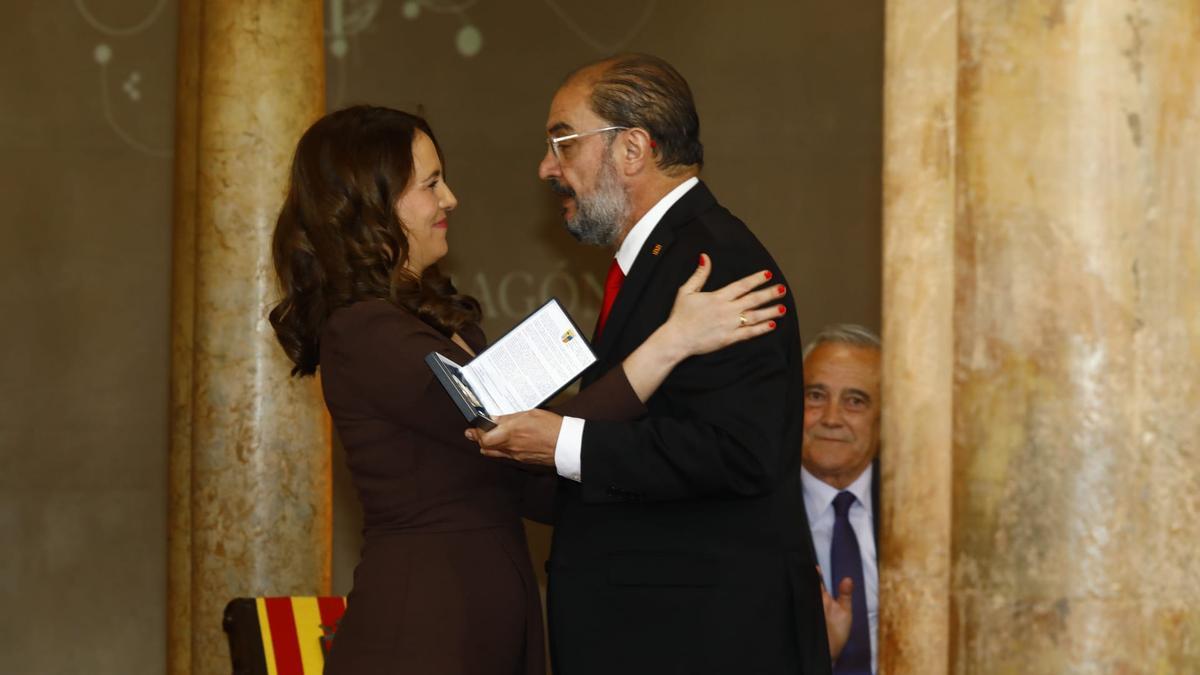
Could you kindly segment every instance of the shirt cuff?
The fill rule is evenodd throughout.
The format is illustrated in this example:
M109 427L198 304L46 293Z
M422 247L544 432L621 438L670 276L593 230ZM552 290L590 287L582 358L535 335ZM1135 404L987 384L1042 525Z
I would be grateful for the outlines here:
M579 418L564 416L562 420L555 451L555 464L558 475L576 482L581 482L581 455L584 420Z

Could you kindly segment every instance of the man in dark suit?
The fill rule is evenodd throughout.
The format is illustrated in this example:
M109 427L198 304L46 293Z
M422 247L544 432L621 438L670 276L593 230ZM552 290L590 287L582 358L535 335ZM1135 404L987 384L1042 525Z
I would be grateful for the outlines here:
M689 358L675 368L646 402L646 414L632 421L583 420L538 410L506 418L481 443L491 451L520 461L553 465L561 477L552 552L548 563L551 654L556 675L600 675L649 673L822 675L831 671L818 574L806 530L795 527L806 518L798 476L803 399L802 361L794 306L788 294L774 332L716 353ZM593 345L600 360L584 375L584 386L618 365L667 320L679 286L693 273L702 252L712 256L710 289L760 270L768 270L782 297L785 282L771 256L743 223L721 206L698 176L703 160L698 118L686 80L665 61L646 55L623 55L587 66L570 75L553 98L546 127L549 145L538 172L562 198L567 229L581 241L615 249Z
M881 343L877 335L862 326L843 324L824 328L804 349L805 408L801 479L813 543L826 583L844 601L847 594L852 595L850 621L841 621L835 616L830 617L830 631L841 628L848 636L834 667L835 675L872 675L877 672L879 484L877 466L880 435L880 387Z

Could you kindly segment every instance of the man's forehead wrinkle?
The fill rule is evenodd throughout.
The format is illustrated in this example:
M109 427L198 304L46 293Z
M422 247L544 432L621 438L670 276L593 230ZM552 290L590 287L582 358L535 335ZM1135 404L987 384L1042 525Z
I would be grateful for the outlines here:
M587 128L588 124L595 126L603 121L592 108L592 90L602 71L596 70L593 75L590 69L573 76L557 91L551 103L548 130L560 124L565 125L571 131Z
M552 103L547 125L547 132L552 134L573 132L576 128L572 123L573 118L578 115L578 107L575 101L563 90L556 95Z

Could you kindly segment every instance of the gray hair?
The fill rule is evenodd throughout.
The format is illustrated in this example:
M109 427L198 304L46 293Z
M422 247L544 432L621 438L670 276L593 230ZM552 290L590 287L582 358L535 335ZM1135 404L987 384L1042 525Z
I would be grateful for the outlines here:
M658 57L646 54L626 53L600 60L576 70L571 76L599 66L600 70L593 84L589 103L592 111L609 124L644 129L655 143L656 166L668 173L687 167L703 166L703 146L700 140L700 122L691 90L685 78L669 63Z
M856 324L845 323L826 326L804 347L803 358L807 359L811 352L818 346L822 344L841 344L878 350L882 351L882 342L878 334L866 327Z

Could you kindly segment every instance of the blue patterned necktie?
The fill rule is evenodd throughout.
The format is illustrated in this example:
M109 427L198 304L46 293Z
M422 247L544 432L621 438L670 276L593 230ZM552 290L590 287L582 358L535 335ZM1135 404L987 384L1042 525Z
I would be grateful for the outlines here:
M849 521L849 512L857 497L847 491L842 491L834 499L835 520L831 544L832 592L836 598L841 579L849 577L853 580L852 604L853 618L849 638L834 666L834 675L871 675L871 647L865 585L861 553L855 532Z

